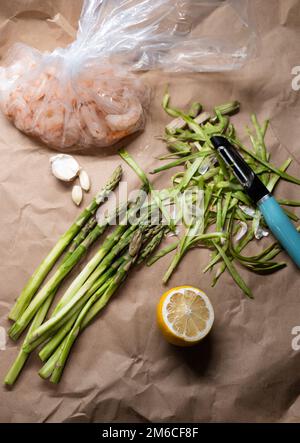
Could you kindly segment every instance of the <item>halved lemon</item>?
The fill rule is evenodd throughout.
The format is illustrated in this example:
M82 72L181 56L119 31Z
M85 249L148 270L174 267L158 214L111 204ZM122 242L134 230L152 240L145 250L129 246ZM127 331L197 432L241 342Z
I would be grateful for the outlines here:
M199 289L191 286L180 286L171 289L163 294L157 307L157 318L158 324L164 336L171 343L180 346L192 346L202 340L210 331L214 321L214 311L211 302L205 293Z

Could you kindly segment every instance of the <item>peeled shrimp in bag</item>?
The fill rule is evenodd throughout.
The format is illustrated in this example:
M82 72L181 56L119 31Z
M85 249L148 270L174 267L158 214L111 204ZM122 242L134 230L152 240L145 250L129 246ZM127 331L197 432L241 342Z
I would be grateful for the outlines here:
M207 2L190 0L84 0L76 41L65 48L58 48L50 53L43 53L22 43L15 44L10 50L0 71L0 106L5 115L21 131L40 140L49 146L60 151L109 146L144 127L145 113L149 100L149 89L133 71L158 68L176 71L222 70L241 66L248 57L248 45L251 33L247 34L247 44L238 49L227 44L221 65L217 56L222 41L207 41L206 37L201 39L195 30L200 22L214 14L226 2L213 2L206 11ZM206 49L207 44L215 48L215 54L209 54Z

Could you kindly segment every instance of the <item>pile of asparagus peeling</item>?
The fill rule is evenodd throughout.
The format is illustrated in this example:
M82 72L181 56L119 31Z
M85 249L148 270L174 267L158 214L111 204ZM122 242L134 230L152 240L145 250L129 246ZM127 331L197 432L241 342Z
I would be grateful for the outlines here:
M172 199L185 190L196 188L204 193L203 217L194 217L189 225L185 226L179 238L148 259L147 264L151 265L164 256L175 250L175 254L162 280L165 284L190 248L206 248L211 251L211 257L203 272L216 269L213 276L212 287L216 284L226 269L246 296L253 299L253 294L243 278L236 265L259 274L273 273L285 267L287 263L273 261L282 250L281 246L275 241L255 255L243 255L242 252L250 242L256 242L269 234L261 213L253 204L235 177L212 147L210 139L212 135L221 135L227 138L241 151L246 161L266 186L271 193L281 179L299 185L300 179L285 173L292 161L289 157L278 169L270 161L270 154L266 149L265 137L269 122L267 119L261 126L253 113L251 117L253 128L246 127L252 146L251 150L247 149L238 138L230 117L239 111L240 104L236 101L216 106L212 114L202 110L202 105L195 101L187 112L170 106L170 96L167 91L163 100L163 109L174 119L166 126L163 138L170 153L159 157L160 160L172 160L162 166L155 169L152 175L173 168L183 166L183 169L173 175L171 187L158 193L163 215L167 213L164 201L166 190L169 197L167 205L173 204ZM123 157L145 183L144 173L134 161L123 154ZM300 206L300 201L276 198L281 205L295 207ZM169 230L173 232L178 218L165 220ZM297 215L285 208L287 215L294 221L298 221Z
M300 179L285 173L292 161L289 157L278 169L270 161L270 154L266 149L265 137L269 122L267 119L261 126L255 114L251 116L252 128L245 127L253 149L247 149L237 136L234 126L230 120L230 116L238 112L241 105L236 101L216 106L212 115L202 110L202 105L195 101L187 112L170 106L170 96L167 91L163 100L164 111L174 119L166 126L163 138L170 153L159 157L160 160L172 160L151 172L157 173L179 166L185 167L172 177L172 190L175 194L191 187L202 189L204 194L204 212L202 221L197 220L185 229L180 238L160 251L148 260L148 266L175 249L175 254L163 278L165 284L181 260L190 248L198 247L211 249L211 257L203 272L216 268L212 282L214 287L226 268L236 283L248 297L253 298L252 292L245 282L235 264L255 273L264 274L275 272L286 266L285 262L275 262L274 259L282 249L278 243L274 242L253 256L243 255L242 252L250 242L259 240L269 234L260 212L253 204L235 177L214 150L210 140L212 135L223 135L240 150L246 161L266 186L271 193L281 179L299 185ZM299 221L297 215L289 211L285 206L300 207L300 201L278 198L277 201L284 206L287 214L293 221Z
M85 329L105 306L124 280L135 263L141 263L151 254L161 241L166 227L160 223L159 217L154 219L151 215L154 207L153 203L141 203L139 194L134 201L126 202L101 219L96 217L96 213L109 194L119 183L123 170L118 166L109 181L61 238L31 277L11 310L8 318L15 321L9 330L9 336L14 340L18 339L24 330L30 325L20 351L16 359L5 378L5 384L13 385L31 352L40 346L39 356L44 364L39 372L40 376L54 383L59 382L70 351L74 342L83 329ZM90 247L109 227L117 222L115 228L104 240L97 252L73 281L59 301L48 319L44 321L60 284L85 254ZM64 252L61 262L46 283L42 285L47 275ZM130 217L143 205L144 211L140 217Z

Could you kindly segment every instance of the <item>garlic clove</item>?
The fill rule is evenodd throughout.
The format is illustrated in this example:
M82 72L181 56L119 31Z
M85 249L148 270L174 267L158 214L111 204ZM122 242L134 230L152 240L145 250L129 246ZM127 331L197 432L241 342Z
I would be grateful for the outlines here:
M51 167L53 175L60 180L69 182L73 180L78 174L80 168L78 163L73 156L65 154L59 154L50 158Z
M74 185L72 191L72 199L74 203L78 206L79 206L82 200L83 196L82 188L78 185Z
M86 171L82 169L81 169L79 173L79 180L81 188L85 191L88 192L90 188L90 180L88 175Z

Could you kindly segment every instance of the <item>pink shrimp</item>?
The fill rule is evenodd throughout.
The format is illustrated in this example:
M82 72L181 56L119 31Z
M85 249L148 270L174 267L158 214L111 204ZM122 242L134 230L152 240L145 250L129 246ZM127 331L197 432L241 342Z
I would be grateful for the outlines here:
M105 119L109 127L113 131L128 131L129 134L131 132L140 124L143 117L143 110L140 102L136 99L132 97L127 103L124 113L116 114L111 114L106 116Z
M80 105L79 110L79 114L82 128L84 133L88 133L91 138L98 139L105 138L107 130L103 117L100 112L96 107L94 102L89 103L85 103Z

